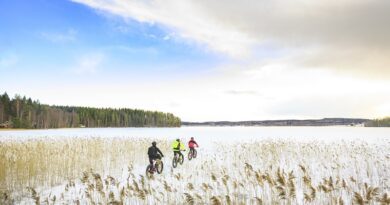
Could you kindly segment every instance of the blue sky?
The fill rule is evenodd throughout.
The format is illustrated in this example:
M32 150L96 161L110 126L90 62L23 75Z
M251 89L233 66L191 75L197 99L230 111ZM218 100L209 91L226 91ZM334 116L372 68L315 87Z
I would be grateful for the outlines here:
M11 74L16 73L27 78L43 76L58 78L55 76L60 73L70 78L64 67L71 67L83 54L94 56L104 55L104 64L110 64L101 73L121 76L129 74L143 72L149 74L164 75L168 72L181 73L188 73L201 71L205 64L209 65L218 62L218 57L203 52L201 48L189 44L167 39L168 35L163 28L157 25L139 23L131 20L125 20L121 17L106 15L80 4L68 1L55 1L43 0L25 1L17 0L15 1L1 1L0 6L0 46L3 56L17 58L18 62L13 65L13 69L3 69L3 72Z
M297 5L294 1L255 1L240 5L238 0L228 0L223 5L216 1L206 1L152 0L148 1L122 0L0 0L0 92L26 95L47 104L105 107L126 107L165 111L175 113L184 120L198 121L213 120L245 120L297 118L346 117L376 117L390 114L389 98L390 94L388 59L390 30L384 21L389 15L385 8L390 8L388 3L375 0L364 2L344 0L337 2L319 1L315 3L304 0ZM347 100L340 101L344 96L348 96ZM319 12L328 9L328 13Z

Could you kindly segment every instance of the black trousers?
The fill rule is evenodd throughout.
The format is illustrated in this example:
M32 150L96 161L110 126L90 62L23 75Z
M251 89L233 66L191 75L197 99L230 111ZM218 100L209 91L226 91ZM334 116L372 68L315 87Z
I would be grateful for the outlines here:
M180 155L184 158L183 153L182 155L181 151L174 151L174 157L175 155L175 154L179 154Z

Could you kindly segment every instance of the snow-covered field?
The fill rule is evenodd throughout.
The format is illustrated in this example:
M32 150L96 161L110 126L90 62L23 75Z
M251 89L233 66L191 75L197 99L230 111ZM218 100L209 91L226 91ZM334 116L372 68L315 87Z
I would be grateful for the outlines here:
M390 204L390 129L382 128L342 127L184 127L180 128L119 128L0 131L0 204L110 204L278 204ZM171 162L173 155L170 149L170 144L176 137L186 141L193 136L200 145L197 158L190 161L186 158L183 165L172 169ZM163 173L150 178L145 177L145 169L148 163L146 152L152 140L157 140L158 145L165 155Z

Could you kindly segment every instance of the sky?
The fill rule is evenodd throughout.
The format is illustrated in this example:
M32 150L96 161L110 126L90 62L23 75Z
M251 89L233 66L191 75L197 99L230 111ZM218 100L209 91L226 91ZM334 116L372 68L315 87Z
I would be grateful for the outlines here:
M36 99L45 104L97 107L132 108L170 112L180 117L183 121L252 120L283 119L316 119L328 117L378 118L390 115L390 11L390 1L376 0L228 0L222 1L208 0L5 0L0 0L0 93L6 92L11 96L18 94Z

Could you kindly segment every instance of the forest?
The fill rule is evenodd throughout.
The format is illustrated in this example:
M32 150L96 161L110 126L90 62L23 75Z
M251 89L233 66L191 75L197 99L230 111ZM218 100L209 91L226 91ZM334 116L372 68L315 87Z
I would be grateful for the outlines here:
M372 120L371 120L364 125L367 127L390 127L390 117L383 117L385 118L380 118Z
M122 109L104 108L78 107L72 106L52 106L40 103L39 101L17 95L11 99L6 92L0 96L0 128L25 128L30 129L35 128L39 129L56 128L92 127L177 127L181 126L181 119L170 113L166 113L155 111L147 111L138 109L134 109L120 108Z

